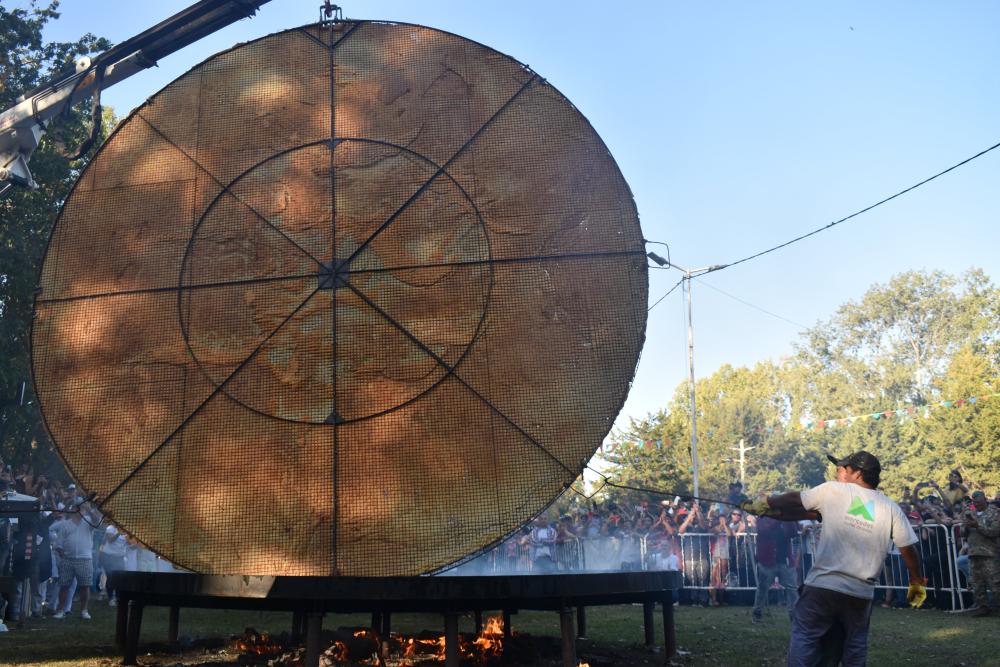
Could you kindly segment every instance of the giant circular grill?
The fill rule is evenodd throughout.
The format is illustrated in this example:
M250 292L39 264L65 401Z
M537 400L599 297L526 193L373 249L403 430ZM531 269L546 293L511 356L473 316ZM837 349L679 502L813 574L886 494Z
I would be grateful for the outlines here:
M288 30L216 55L173 82L126 118L80 177L54 228L40 278L32 339L35 382L49 431L71 471L115 521L161 554L196 572L284 575L411 575L433 570L494 543L542 509L581 472L623 404L644 337L647 289L644 249L633 199L613 159L585 118L557 91L524 65L480 44L424 26L348 21Z

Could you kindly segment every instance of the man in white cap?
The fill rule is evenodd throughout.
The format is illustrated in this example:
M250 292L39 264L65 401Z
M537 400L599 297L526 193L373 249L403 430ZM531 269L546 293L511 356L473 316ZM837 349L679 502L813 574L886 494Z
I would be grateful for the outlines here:
M862 666L866 663L868 632L875 585L881 572L890 541L897 546L910 575L908 599L913 607L919 607L926 598L916 535L899 505L875 489L880 481L881 466L877 458L866 451L860 451L843 458L828 457L837 467L835 480L804 491L782 494L743 503L744 509L755 514L795 520L810 512L816 512L822 517L823 528L814 559L793 612L792 629L787 661L789 667L814 666L830 652L839 653L845 667ZM841 639L837 646L830 647L830 636Z
M64 618L70 586L76 581L80 593L81 611L80 616L84 619L92 618L88 610L90 590L94 575L93 560L94 531L100 526L100 517L90 511L83 503L67 512L68 518L62 521L57 528L53 548L59 558L60 588L58 610L52 617L58 619Z

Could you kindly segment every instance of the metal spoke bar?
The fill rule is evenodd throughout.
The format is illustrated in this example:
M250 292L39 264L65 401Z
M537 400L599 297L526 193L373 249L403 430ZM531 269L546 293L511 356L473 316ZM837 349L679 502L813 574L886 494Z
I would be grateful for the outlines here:
M444 164L440 166L432 176L418 188L416 192L405 202L348 257L344 263L348 264L388 227L415 201L422 195L439 176L447 170L448 166L458 158L512 103L536 81L541 80L537 74L534 74L503 104L483 124Z
M645 249L627 251L616 251L585 253L575 253L507 258L490 258L479 260L465 260L461 261L374 268L366 269L347 270L347 274L363 274L450 267L513 264L527 262L562 260L589 259L607 257L645 256Z
M223 287L258 284L315 278L317 273L304 274L228 281L207 283L198 283L184 286L160 287L100 293L96 294L65 297L56 297L48 299L39 298L37 303L44 304L72 302L91 299L148 294L165 293L189 290L219 288Z
M217 184L224 192L229 194L238 202L244 206L269 227L318 265L322 267L322 262L315 257L271 222L262 214L249 204L232 192L228 185L224 184L213 174L157 128L138 112L136 116L141 120L165 141L176 149Z
M187 417L128 474L114 489L97 503L97 508L101 508L125 486L164 446L174 438L216 395L222 391L226 384L238 374L257 354L311 299L319 290L318 286L265 338L254 349L199 405L195 407Z
M334 43L329 45L322 41L312 34L302 28L297 29L299 31L325 49L333 50L350 35L361 26L367 22L365 21L354 21L352 27L346 31L342 37Z
M346 283L349 288L370 307L377 312L389 323L396 328L436 362L446 370L446 374L453 377L494 412L561 467L571 474L574 479L578 475L575 471L564 463L492 403L476 389L455 372L455 368L433 351L414 334L387 313L352 284Z

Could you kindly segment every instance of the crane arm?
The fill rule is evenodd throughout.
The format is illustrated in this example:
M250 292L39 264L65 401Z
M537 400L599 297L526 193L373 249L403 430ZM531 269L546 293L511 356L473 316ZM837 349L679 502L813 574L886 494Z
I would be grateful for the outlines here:
M14 106L0 113L0 195L14 184L30 187L37 187L27 165L50 120L75 104L145 69L156 65L158 60L240 19L253 16L259 7L271 0L201 0L159 24L92 58L83 57L76 61L75 66L61 73L45 84L22 95Z

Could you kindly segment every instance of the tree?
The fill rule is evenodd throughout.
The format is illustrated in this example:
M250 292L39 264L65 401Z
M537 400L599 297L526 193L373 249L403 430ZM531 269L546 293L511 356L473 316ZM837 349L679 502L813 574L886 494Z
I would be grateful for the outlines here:
M859 302L844 303L831 318L805 333L794 357L779 364L761 363L751 368L724 367L696 383L698 442L702 495L717 496L736 475L733 447L742 439L754 449L748 457L746 487L750 493L800 488L823 482L831 468L824 454L844 455L864 448L879 457L883 465L882 488L892 494L931 478L943 483L949 470L956 467L976 485L992 487L1000 483L1000 397L996 397L1000 364L1000 292L983 272L974 268L958 278L941 272L906 272L870 289ZM633 424L619 439L617 455L608 457L615 478L642 481L656 488L690 490L690 413L687 384L682 382L663 411ZM650 438L665 443L664 450L651 457L639 445Z
M8 403L0 413L0 455L6 460L31 461L43 469L58 465L42 423L30 384L30 331L34 292L41 260L54 220L86 159L96 150L96 145L81 162L73 163L64 155L66 148L80 145L89 133L88 106L80 105L52 125L31 159L32 175L39 185L38 190L12 189L0 204L0 353L5 362L0 368L0 401L9 401L17 395L22 381L29 381L24 407ZM46 24L59 18L57 1L41 7L34 2L26 9L7 9L0 5L0 109L10 108L20 95L40 85L73 64L77 57L107 50L112 44L88 33L75 42L45 42L41 34Z
M795 359L799 381L796 390L803 421L810 422L848 416L867 416L845 427L824 430L816 435L830 452L843 453L865 449L880 457L884 466L883 487L892 493L932 477L943 483L948 471L968 460L969 468L985 475L992 446L990 418L974 416L990 410L940 411L937 402L959 400L993 391L989 382L997 377L1000 330L1000 293L983 272L974 268L958 278L941 272L907 272L894 277L885 285L874 285L860 301L842 305L830 320L808 331Z
M683 434L676 421L661 413L639 420L632 419L626 431L613 433L607 446L600 455L610 466L609 476L614 484L644 489L649 489L670 493L687 486L691 475L686 471L690 461L677 446L677 437ZM602 488L601 495L604 499L630 505L639 500L648 499L651 494L640 491L629 491L611 486Z
M747 461L746 488L751 491L801 487L803 480L819 480L825 469L822 454L814 439L792 434L787 428L793 399L787 388L785 367L762 362L750 369L724 366L711 376L696 382L697 427L700 493L706 497L724 497L729 483L739 476L737 453L732 450L742 439L746 446L755 448ZM617 483L684 494L692 491L692 471L690 451L690 406L687 384L681 383L665 411L631 423L627 431L616 436L603 458L611 465L609 473Z

